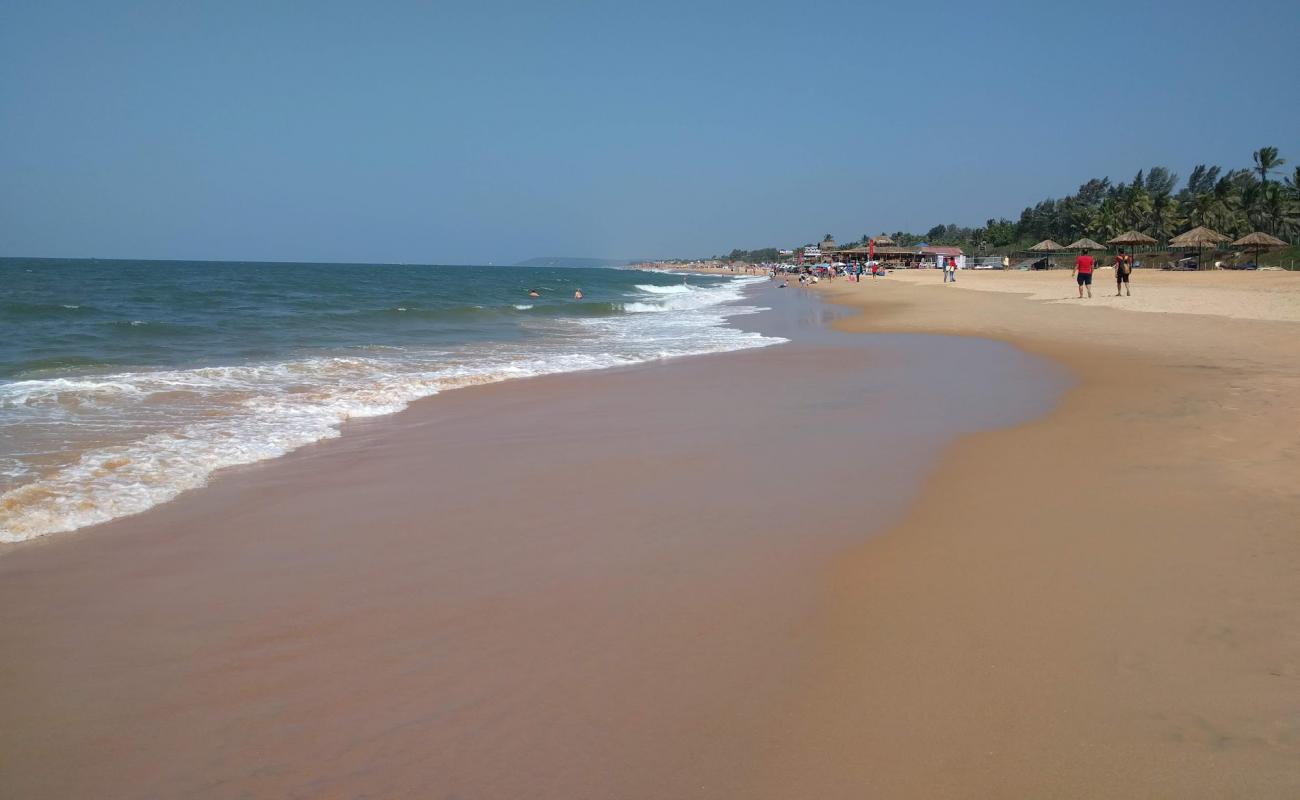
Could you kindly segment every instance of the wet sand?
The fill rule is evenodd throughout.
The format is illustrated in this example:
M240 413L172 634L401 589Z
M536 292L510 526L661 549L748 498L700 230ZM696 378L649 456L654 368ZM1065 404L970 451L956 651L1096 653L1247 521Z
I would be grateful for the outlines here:
M867 541L833 570L814 661L787 737L776 745L762 796L837 798L1054 797L1287 798L1300 796L1300 388L1300 324L1239 318L1251 308L1234 292L1216 316L1130 312L1083 302L1043 302L1015 295L1014 276L979 276L990 292L944 287L887 279L824 286L826 295L864 312L843 325L854 330L927 331L1001 339L1069 366L1080 382L1049 417L1013 429L967 437L949 451L904 523ZM1297 276L1267 276L1294 297ZM1247 276L1223 276L1245 292L1256 284ZM1135 295L1160 289L1135 277ZM1277 309L1266 295L1259 307Z
M860 337L825 330L835 313L811 298L762 286L774 313L745 321L797 340L777 348L452 391L393 417L350 425L342 438L305 448L283 459L224 472L212 485L135 517L0 552L0 708L0 796L29 798L302 797L646 798L751 796L756 783L775 786L768 773L821 674L827 571L860 542L903 518L924 476L955 437L1046 413L1067 381L1059 369L1001 343L925 336Z

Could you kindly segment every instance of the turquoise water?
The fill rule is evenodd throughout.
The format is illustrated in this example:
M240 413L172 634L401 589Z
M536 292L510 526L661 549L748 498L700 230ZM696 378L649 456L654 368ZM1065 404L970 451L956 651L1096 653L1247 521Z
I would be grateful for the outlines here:
M281 455L303 444L336 435L346 419L396 412L415 399L466 385L762 346L783 340L737 329L725 323L730 316L752 312L741 291L747 280L605 269L0 259L0 541L16 541L76 528L140 511L203 483L217 469Z

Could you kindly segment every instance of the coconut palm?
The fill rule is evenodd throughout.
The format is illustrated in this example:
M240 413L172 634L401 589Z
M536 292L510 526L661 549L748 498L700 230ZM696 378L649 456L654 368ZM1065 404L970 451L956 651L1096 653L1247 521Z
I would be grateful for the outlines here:
M1101 204L1092 220L1088 233L1094 238L1104 241L1117 235L1124 230L1122 210L1120 201L1113 197L1108 197Z
M1300 165L1294 168L1293 174L1286 179L1286 184L1292 200L1300 201Z
M1202 192L1189 198L1187 205L1187 217L1189 224L1213 228L1215 215L1215 200L1212 192Z
M1296 229L1298 220L1295 205L1288 200L1281 186L1275 183L1261 185L1255 190L1249 193L1247 209L1247 217L1254 227L1277 236L1291 235Z
M1149 227L1150 219L1153 208L1152 199L1142 183L1136 182L1128 188L1122 200L1122 216L1124 227L1144 231Z
M1261 148L1253 153L1255 169L1259 174L1261 183L1268 183L1268 174L1275 171L1285 164L1285 159L1280 158L1278 148L1269 146Z
M1181 220L1176 202L1170 194L1163 192L1153 196L1151 201L1150 226L1150 233L1162 242L1170 237L1180 224Z

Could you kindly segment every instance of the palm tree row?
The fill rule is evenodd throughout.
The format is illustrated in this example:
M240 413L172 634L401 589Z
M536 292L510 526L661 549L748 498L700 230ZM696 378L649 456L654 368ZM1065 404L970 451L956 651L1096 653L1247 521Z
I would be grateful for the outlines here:
M1069 241L1085 236L1103 241L1126 230L1138 230L1164 242L1183 231L1202 224L1234 237L1258 230L1293 241L1300 230L1300 166L1295 169L1282 184L1270 178L1286 163L1275 147L1265 147L1253 153L1254 167L1224 171L1219 166L1199 165L1192 170L1185 185L1178 191L1178 176L1161 166L1138 172L1132 182L1113 184L1109 178L1093 179L1082 185L1077 193L1061 199L1047 199L1024 210L1015 226L1015 240L1050 239Z
M1136 230L1156 238L1162 247L1175 236L1200 225L1236 238L1258 230L1295 243L1300 235L1300 166L1294 167L1281 183L1273 179L1287 163L1276 147L1263 147L1253 153L1253 167L1226 170L1214 165L1197 165L1179 189L1179 176L1160 166L1138 172L1131 182L1112 183L1109 177L1091 179L1080 186L1077 192L1064 198L1049 198L1023 210L1017 222L1005 218L988 220L981 228L938 224L923 235L899 230L890 235L898 245L907 246L924 241L933 244L956 245L983 252L990 248L1004 253L1047 238L1066 243L1085 237L1104 242L1125 231ZM731 258L762 255L764 260L776 260L775 247L759 251L733 250ZM872 237L869 233L860 239L863 245Z

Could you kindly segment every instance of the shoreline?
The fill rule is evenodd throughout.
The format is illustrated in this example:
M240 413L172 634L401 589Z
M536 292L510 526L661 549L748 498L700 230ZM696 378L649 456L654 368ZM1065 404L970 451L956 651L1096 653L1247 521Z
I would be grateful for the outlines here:
M0 645L17 654L0 694L13 722L0 736L13 767L0 776L1 793L30 797L287 795L350 796L363 792L424 796L740 796L763 761L803 673L822 572L835 553L903 515L924 473L947 442L968 430L1008 424L1046 409L1058 388L1054 370L997 342L903 336L868 340L823 329L839 312L812 297L772 292L774 317L763 324L802 331L792 344L603 372L560 375L450 392L279 459L240 469L170 504L0 558ZM963 380L981 386L984 400L950 408L945 395ZM783 488L793 479L807 486L794 498Z
M134 515L205 485L221 470L279 458L305 445L338 437L343 426L397 412L414 401L460 388L532 376L614 368L682 356L731 352L776 344L725 322L754 311L743 303L744 286L758 279L710 281L683 299L676 285L641 286L635 273L618 275L624 285L604 292L613 298L595 303L609 327L585 337L534 335L533 345L499 344L504 359L483 351L471 326L441 354L426 340L375 349L335 345L308 352L294 350L215 364L200 361L1 382L0 402L20 412L7 417L2 439L20 456L10 460L0 453L0 558L10 547ZM515 320L521 306L509 312L498 297L494 313L508 313L522 332L545 325L582 325L584 310L566 317L565 301L547 308L539 321ZM83 404L133 433L125 437L88 433L91 414L60 420L53 409ZM362 331L361 335L400 338L398 331ZM117 396L143 400L113 405ZM637 348L637 339L664 344ZM67 430L65 439L45 432Z
M1281 430L1297 409L1294 323L1086 310L1000 293L878 282L780 294L786 324L896 335L835 346L830 333L799 343L612 370L545 377L448 393L273 461L248 466L198 493L112 524L111 536L46 537L0 561L5 649L30 658L12 667L9 705L32 729L0 734L18 769L0 781L25 797L68 796L92 785L115 796L219 796L231 787L267 798L311 786L318 797L386 789L416 795L696 797L1287 796L1300 786L1300 593L1294 435ZM987 358L1007 346L1064 365L1078 380L1045 416L1009 409L975 433L957 431L916 462L897 462L882 432L907 421L959 417L986 394L1003 404L1017 397L1019 371L980 375ZM941 389L891 399L854 376L922 367L950 377ZM739 400L769 393L773 374L785 375L785 406ZM865 468L871 481L821 481L827 472ZM615 525L617 548L584 535ZM875 422L883 426L865 439L844 434ZM447 505L456 497L490 498L490 505ZM430 543L428 530L473 533ZM431 684L453 692L430 707ZM859 309L851 317L813 297ZM593 471L554 468L588 459Z
M1290 797L1300 790L1300 635L1300 499L1293 485L1300 442L1291 421L1300 409L1300 325L1188 315L1103 312L1036 301L1002 291L958 293L934 286L835 283L818 293L860 312L837 325L851 331L917 331L998 339L1066 366L1080 379L1051 414L1011 429L968 435L947 450L906 519L839 561L830 574L817 651L798 715L756 793L772 797L986 797L1011 796Z

